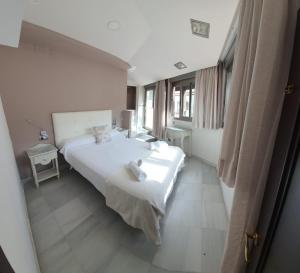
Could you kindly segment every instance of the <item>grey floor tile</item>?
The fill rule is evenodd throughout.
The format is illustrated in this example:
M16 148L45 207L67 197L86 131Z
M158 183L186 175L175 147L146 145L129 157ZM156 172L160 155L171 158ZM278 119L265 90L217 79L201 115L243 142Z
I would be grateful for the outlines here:
M202 191L201 193L203 201L216 202L218 202L222 203L223 202L223 198L221 190L220 185L209 184L205 184L203 185L202 186Z
M203 235L203 231L201 228L197 228L191 227L189 231L187 238L186 237L187 243L186 252L184 257L184 261L182 271L187 272L202 272L202 247Z
M91 232L97 228L99 228L100 223L98 219L96 219L94 215L91 215L88 217L81 223L76 227L69 233L66 235L66 239L69 244L72 248L76 249L81 243Z
M202 183L204 184L215 185L219 185L219 179L217 174L217 170L216 167L209 166L207 165L203 165L202 169L201 167L201 172L199 172L199 174L202 178Z
M63 239L64 236L62 231L59 227L58 224L55 219L54 215L52 213L40 221L32 225L32 227L33 235L37 250L40 253L42 253Z
M127 250L131 252L131 253L144 260L151 263L158 248L157 246L147 239L145 235L142 231L138 229L130 228L130 232L129 230L123 237L121 241L121 245L127 248Z
M75 228L87 218L91 215L91 213L84 203L78 198L75 198L53 212L54 215L57 221L65 235L66 235Z
M187 250L187 241L186 239L189 235L189 228L187 227L173 225L167 225L163 227L162 243L154 257L153 264L158 267L170 270L175 270L182 271L183 269L185 258L185 254Z
M39 257L40 265L42 273L83 273L83 270L81 266L74 257L70 247L64 240L62 240L53 246Z
M65 185L65 180L61 178L61 179L57 180L59 179L52 178L52 179L47 180L41 183L39 187L42 193L43 194L45 195L50 194L57 190L64 185Z
M166 216L163 222L176 225L180 225L190 227L202 227L202 218L198 216L201 211L202 206L202 202L200 201L191 201L179 199L180 200L176 200Z
M53 187L53 189L49 190L43 192L43 194L50 207L54 210L62 206L73 199L77 197L85 191L89 189L90 185L91 184L87 181L77 173L75 172L70 172L69 175L65 176L63 181L60 181L63 179L60 179L57 183L61 183L63 184L59 187Z
M176 271L172 271L160 268L156 266L152 265L148 273L192 273L190 272ZM204 273L205 272L203 272L200 273ZM207 273L208 273L209 272L206 272L205 273ZM210 271L209 273L212 273Z
M202 236L202 261L201 265L202 269L202 272L219 272L220 270L221 263L224 249L225 241L225 233L226 232L222 231L207 229L203 229Z
M71 190L64 185L59 189L56 190L51 193L49 193L45 194L45 198L52 210L54 210L62 206L73 199L77 197L80 194L76 192L78 191Z
M203 228L207 228L226 231L228 228L228 221L227 217L224 203L218 202L204 202L203 204L201 213L202 225Z
M97 219L102 227L107 227L115 222L120 220L121 218L115 211L110 208L106 206L104 206L93 212L94 217Z
M170 271L163 269L157 267L152 265L148 273L170 273Z
M29 203L37 198L41 197L42 192L41 192L40 188L36 188L35 184L34 183L32 179L24 184L24 191L26 199L26 202Z
M91 212L94 212L99 210L106 206L104 197L96 188L92 187L89 188L79 195L80 200L88 207Z
M179 175L179 179L180 183L186 184L193 183L202 183L201 178L198 174L196 170L188 169L183 169L181 173Z
M116 254L114 256L103 272L104 273L130 273L135 272L144 273L148 273L149 270L151 265L147 262L130 253L127 249L123 248L120 248Z
M175 199L180 200L197 201L195 200L201 201L203 197L202 194L202 189L203 185L200 183L179 183L176 189L175 194Z
M94 230L85 237L74 251L76 257L83 267L86 273L94 273L103 269L112 258L117 251L120 247L120 239L124 231L124 228L120 220L120 222L112 226L108 229L99 227Z
M35 198L32 200L28 202L27 201L28 212L31 223L33 223L37 222L41 220L50 214L51 210L48 204L43 196L38 196L40 197Z

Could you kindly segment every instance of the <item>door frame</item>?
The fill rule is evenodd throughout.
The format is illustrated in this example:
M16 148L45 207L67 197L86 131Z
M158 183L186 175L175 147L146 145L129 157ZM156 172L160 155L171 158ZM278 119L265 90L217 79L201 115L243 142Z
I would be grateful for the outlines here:
M5 273L15 273L15 272L7 259L3 250L0 245L0 272Z
M295 167L300 146L300 81L297 77L297 71L300 72L300 12L298 11L297 21L293 51L289 77L287 88L290 84L294 85L292 89L288 88L285 91L285 97L280 120L268 177L257 229L260 239L259 245L253 249L251 260L247 267L246 273L260 273L263 271L269 252L278 224L284 205L287 193Z

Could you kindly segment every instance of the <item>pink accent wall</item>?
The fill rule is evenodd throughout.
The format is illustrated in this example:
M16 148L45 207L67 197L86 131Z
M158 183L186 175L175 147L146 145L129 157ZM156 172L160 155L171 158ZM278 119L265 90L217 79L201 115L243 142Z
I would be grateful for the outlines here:
M99 110L112 109L114 118L120 123L121 111L126 108L127 70L128 64L109 54L48 30L27 23L23 23L20 45L18 49L0 46L0 91L19 169L22 179L31 176L29 161L25 154L27 148L40 142L39 138L39 129L26 122L26 118L38 126L46 129L49 135L49 143L54 143L51 113L56 112Z

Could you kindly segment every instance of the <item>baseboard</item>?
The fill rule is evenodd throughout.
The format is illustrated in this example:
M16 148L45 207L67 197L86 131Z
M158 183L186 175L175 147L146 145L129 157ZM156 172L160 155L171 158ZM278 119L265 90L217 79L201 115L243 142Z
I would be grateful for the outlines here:
M202 157L194 155L191 156L194 157L201 161L202 161L207 164L213 167L217 168L217 164L210 161Z
M24 178L21 179L21 183L24 184L25 184L33 180L33 178L31 175L30 177Z

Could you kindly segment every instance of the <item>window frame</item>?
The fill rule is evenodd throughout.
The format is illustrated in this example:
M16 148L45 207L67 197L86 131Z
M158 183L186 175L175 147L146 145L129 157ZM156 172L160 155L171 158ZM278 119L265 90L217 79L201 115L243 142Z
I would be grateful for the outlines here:
M174 120L178 120L192 122L193 117L192 116L192 89L195 89L195 78L189 78L191 79L187 79L178 81L172 83L172 97L174 96L174 92L176 87L179 87L180 89L180 102L179 117L175 117L175 114L174 116ZM186 88L189 88L190 93L189 100L189 117L187 117L183 116L183 98Z
M147 102L147 92L152 91L153 91L153 95L152 106L154 110L154 102L156 89L155 85L149 85L151 86L147 86L145 87L144 98L144 113L143 124L143 128L150 131L150 133L153 129L154 128L150 128L146 126L146 116L147 106L146 108Z

